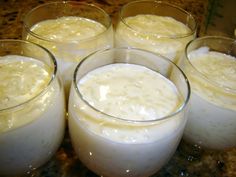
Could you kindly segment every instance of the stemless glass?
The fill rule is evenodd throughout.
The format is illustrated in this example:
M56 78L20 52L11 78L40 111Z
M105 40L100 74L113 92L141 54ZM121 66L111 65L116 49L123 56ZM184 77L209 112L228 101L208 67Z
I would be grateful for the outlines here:
M199 145L205 148L216 149L223 149L236 147L236 85L235 87L236 79L235 75L236 67L236 44L234 39L216 36L205 36L192 41L187 46L185 52L184 69L188 78L189 78L192 90L191 101L191 106L189 114L189 118L185 130L184 137L186 140ZM201 63L197 64L196 62L206 56L210 57L205 59L205 63Z
M0 98L0 176L13 176L26 175L26 173L44 164L52 157L59 147L64 136L65 122L65 101L63 87L57 73L57 64L55 59L48 50L35 44L26 41L18 40L1 40L0 43L0 81L0 90L1 88ZM42 74L47 76L48 79L43 86ZM37 67L45 69L47 68L48 73L39 71Z
M115 48L97 52L86 57L76 68L70 94L69 103L69 131L74 149L81 161L90 169L99 175L106 176L120 177L129 176L150 176L160 169L172 156L176 149L182 136L185 125L187 119L186 114L188 101L190 93L188 81L182 71L173 63L169 60L163 57L153 53L138 49ZM150 116L150 120L133 120L134 116L128 118L111 116L110 113L104 112L87 102L80 90L78 82L88 73L103 66L107 66L113 64L132 64L142 66L160 74L175 85L181 96L182 100L179 106L176 110L165 116L159 118ZM114 85L119 85L125 87L128 85L122 85L117 79L113 79ZM155 83L149 82L151 89L153 85L158 86L159 83ZM110 103L114 106L112 109L119 107L118 103ZM102 89L108 90L113 92L104 86ZM115 90L114 94L119 94ZM172 71L170 75L170 67ZM96 90L100 89L98 86Z
M26 16L24 20L23 39L25 39L40 44L52 52L57 59L60 73L64 82L66 96L68 93L74 69L80 60L89 54L98 50L113 47L113 29L110 17L104 10L94 5L80 2L66 1L60 2L52 2L41 5L31 10ZM68 22L68 18L61 22L66 24L66 27L62 25L58 27L59 20L66 17L75 18L74 22ZM38 26L44 22L44 26L40 30L36 30L38 24ZM45 25L50 19L52 21Z
M178 63L180 56L183 52L186 45L189 41L195 38L197 26L196 22L194 18L191 14L177 6L164 2L160 1L144 0L139 0L128 3L121 8L119 16L119 20L118 24L116 28L115 39L115 47L132 47L139 48L151 51L155 53L159 53L164 56L170 59L175 63ZM167 18L165 19L158 19L160 18ZM163 22L161 25L161 21Z

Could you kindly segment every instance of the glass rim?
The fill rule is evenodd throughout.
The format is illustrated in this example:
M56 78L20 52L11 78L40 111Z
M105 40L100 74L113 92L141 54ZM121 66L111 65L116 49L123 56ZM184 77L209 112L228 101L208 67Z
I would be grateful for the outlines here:
M37 6L29 11L28 12L25 16L23 20L23 27L27 32L28 33L38 39L43 40L49 42L59 43L64 44L72 44L78 42L84 42L93 40L100 37L101 36L107 32L112 26L112 22L111 18L107 12L98 6L94 4L90 3L73 1L57 1L53 2L48 2ZM83 39L76 40L72 41L61 41L50 39L47 38L32 31L31 29L32 28L27 25L27 19L34 11L39 9L54 4L72 4L81 5L85 6L92 7L103 13L109 21L108 27L104 26L107 28L104 31L94 36Z
M231 41L236 44L236 40L235 40L232 38L227 37L223 36L202 36L204 37L200 37L192 40L186 45L184 54L186 58L188 63L200 77L207 81L212 85L216 87L227 91L227 92L236 93L236 88L231 88L220 84L216 82L212 79L208 78L206 74L202 73L197 67L192 64L191 60L188 56L188 51L187 51L190 46L197 41L199 41L207 39L221 39Z
M180 7L176 5L168 3L168 2L161 1L155 0L134 0L136 1L132 1L126 4L120 9L119 13L119 17L122 23L128 28L137 33L148 35L150 35L154 36L158 38L164 38L176 39L188 37L196 33L198 24L196 20L192 14ZM129 25L125 22L125 18L123 18L123 15L122 15L125 8L126 8L130 5L138 3L140 3L141 2L150 3L154 3L160 5L160 4L164 4L175 9L177 9L181 12L182 12L188 16L193 19L195 24L193 29L189 28L191 30L190 32L185 34L171 35L162 35L154 33L146 32L145 32L138 30L134 29L133 27Z
M13 106L5 107L7 108L0 109L0 113L14 110L27 104L33 101L39 97L45 94L49 87L56 78L57 76L57 63L56 59L49 50L48 51L45 47L38 45L38 44L23 40L17 39L0 39L0 43L7 43L5 42L13 43L17 42L18 43L27 44L27 45L29 44L33 46L36 46L37 48L41 48L42 50L46 52L52 62L53 66L53 72L49 75L51 75L50 79L45 87L41 89L41 91L39 93L25 101ZM1 58L3 56L0 56L0 60Z
M190 99L191 92L190 85L188 79L185 74L181 69L181 68L177 66L177 65L167 58L159 54L145 50L137 48L129 47L121 47L117 48L110 48L102 50L97 51L93 53L92 53L81 60L81 61L76 67L74 71L73 77L72 86L75 90L77 95L87 106L96 112L111 118L115 120L132 123L151 123L160 121L164 120L169 119L177 115L184 110L187 106ZM113 116L104 112L101 111L93 106L87 101L84 99L82 93L81 93L77 84L77 74L83 63L91 57L95 55L97 55L101 54L105 52L118 51L118 50L122 51L130 51L128 50L137 51L147 52L150 54L160 57L167 62L168 62L173 66L180 72L184 79L186 84L187 92L186 98L183 99L183 103L179 107L177 110L170 114L165 116L149 120L129 120L124 118ZM120 63L128 63L126 62L117 62ZM164 76L160 73L162 76L166 78L165 76ZM155 72L158 72L156 71L152 70ZM151 68L146 67L149 69ZM105 67L107 65L106 63ZM139 65L141 64L136 64Z

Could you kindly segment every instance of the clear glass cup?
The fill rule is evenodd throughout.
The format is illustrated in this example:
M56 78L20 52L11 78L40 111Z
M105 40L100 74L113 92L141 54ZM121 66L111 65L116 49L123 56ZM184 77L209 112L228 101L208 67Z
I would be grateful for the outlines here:
M43 46L52 52L56 58L58 62L58 67L64 83L66 95L68 95L70 85L73 72L76 66L80 60L89 54L98 50L113 47L113 29L111 19L107 13L102 9L94 5L80 2L72 1L63 1L61 2L51 2L43 4L31 10L24 18L23 39L37 43ZM78 18L76 22L65 22L69 20L68 19L60 23L67 23L66 28L56 26L55 20L61 19L66 17ZM47 24L39 30L35 30L37 24L44 22L52 19L53 22ZM79 18L84 18L83 22L80 22Z
M216 36L205 36L191 41L187 46L185 50L184 70L190 82L192 92L191 96L189 117L184 134L185 139L190 142L205 148L216 149L224 149L236 147L236 87L234 83L236 83L235 70L236 72L236 64L235 60L236 54L236 44L234 39ZM206 61L203 63L195 63L198 61ZM208 56L205 60L201 58ZM212 58L209 58L210 54Z
M69 119L68 119L70 135L73 147L79 158L87 167L98 175L118 177L131 176L150 176L160 169L173 155L181 139L187 118L186 114L188 105L188 101L190 93L188 81L182 71L173 63L169 60L159 55L139 49L115 48L97 52L85 58L76 68L72 84L69 101ZM78 84L84 76L95 69L117 63L120 64L133 64L150 69L155 73L160 74L174 84L178 90L182 98L181 104L179 105L178 109L165 116L157 118L150 116L150 120L133 120L122 116L116 117L93 106L86 100L80 90ZM114 84L121 84L123 88L128 85L124 85L114 78ZM119 103L110 103L115 105L112 108L119 107ZM110 89L111 93L118 94L116 91ZM149 81L151 87L156 84ZM97 91L101 87L96 87Z
M139 0L137 1L133 1L128 3L121 8L119 15L119 20L118 24L116 28L115 39L115 47L132 47L139 48L151 51L155 53L159 53L164 56L170 59L177 64L180 57L183 53L186 44L196 36L197 24L193 16L189 13L181 8L169 3L161 1L143 0ZM163 23L159 24L161 20ZM167 22L167 18L169 19Z
M47 162L52 157L59 147L64 136L65 122L65 102L63 86L58 76L56 60L50 52L44 48L30 42L19 40L0 40L0 65L1 69L0 74L0 133L0 176L14 176L25 175L31 171ZM46 74L47 77L42 78L42 74ZM43 71L37 68L43 68Z

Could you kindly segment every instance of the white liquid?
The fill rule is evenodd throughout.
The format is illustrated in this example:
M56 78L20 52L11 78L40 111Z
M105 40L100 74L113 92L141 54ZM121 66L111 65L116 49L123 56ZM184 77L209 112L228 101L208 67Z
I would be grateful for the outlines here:
M170 158L174 152L181 138L183 130L185 124L185 120L182 114L178 114L170 118L162 120L157 120L163 117L169 115L177 111L183 103L182 97L173 83L158 73L141 66L129 64L114 64L102 67L90 72L80 80L78 87L84 98L86 100L97 109L109 115L97 112L80 100L73 89L70 96L69 107L69 128L72 141L74 148L81 160L86 166L100 175L117 177L118 176L148 176L154 173L164 165ZM122 118L123 120L112 118L108 115ZM135 123L132 121L142 121ZM151 121L149 122L141 122L143 121Z
M190 60L193 66L200 72L206 76L206 78L200 77L199 73L196 73L190 65L186 65L186 73L190 81L192 89L191 106L189 117L184 136L188 140L201 145L204 147L215 149L220 149L236 147L236 76L236 58L222 53L210 51L207 47L203 47L191 52L189 55Z
M55 152L58 148L62 140L64 133L65 121L64 116L65 112L63 91L57 78L48 86L47 90L35 99L25 103L27 101L38 95L42 90L46 88L51 78L51 74L50 68L45 65L41 62L31 58L14 55L9 55L0 58L0 92L1 90L0 99L1 97L0 108L3 109L0 113L0 175L19 175L38 167L47 161ZM9 109L9 108L14 106L18 107ZM23 105L17 106L17 105L24 103ZM3 111L7 108L10 110Z
M34 25L31 29L32 32L43 38L36 38L29 34L26 37L27 40L37 43L43 46L51 51L55 55L58 62L59 69L62 75L65 87L66 92L68 92L72 78L73 72L76 66L83 58L91 53L101 49L112 47L113 45L112 29L107 29L105 26L98 22L85 18L73 16L68 16L54 19L42 21Z
M151 51L155 53L158 53L168 58L177 63L179 58L187 43L194 38L195 33L192 33L189 27L171 17L152 15L143 14L129 17L124 19L125 23L119 22L116 30L116 34L115 43L116 47L132 47L139 48Z

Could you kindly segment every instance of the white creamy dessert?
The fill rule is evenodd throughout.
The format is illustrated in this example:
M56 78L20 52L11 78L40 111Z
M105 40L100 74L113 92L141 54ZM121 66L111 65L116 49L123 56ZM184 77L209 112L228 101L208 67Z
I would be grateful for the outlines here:
M161 16L150 14L140 14L138 15L124 18L122 22L121 20L118 25L116 30L115 41L115 47L132 47L139 48L158 53L170 59L176 63L178 63L178 60L187 43L195 37L195 33L191 31L189 27L181 22L178 21L171 17L165 16Z
M59 68L63 78L66 92L68 92L71 81L73 71L78 63L83 58L91 53L96 51L100 49L108 48L113 46L112 28L108 30L105 26L98 22L93 20L81 17L73 16L66 16L55 19L45 20L38 23L31 27L32 33L28 33L25 39L34 42L43 46L51 51L55 55L58 62ZM32 35L33 32L36 35Z
M7 55L0 58L0 138L0 175L18 175L23 174L40 166L48 160L53 155L60 145L64 134L65 122L65 103L63 90L57 77L52 79L53 71L46 65L40 61L27 57L15 55Z
M186 62L186 73L190 81L192 90L191 107L189 117L184 135L186 139L207 148L218 149L222 149L236 147L236 59L235 57L214 51L209 51L209 47L202 47L189 53L188 57L190 62Z
M78 88L82 96L91 106L82 101L75 91L74 87L72 87L69 104L69 130L73 146L81 161L89 168L99 175L106 176L120 177L127 176L149 176L157 171L168 161L175 151L178 144L181 138L185 124L185 119L182 113L171 115L181 109L184 103L183 98L173 83L159 73L139 65L129 64L111 64L95 69L84 76L78 83ZM173 117L163 118L170 115Z

